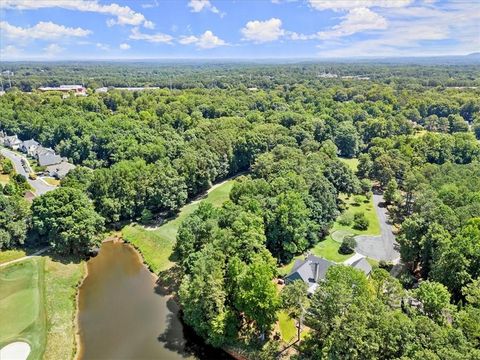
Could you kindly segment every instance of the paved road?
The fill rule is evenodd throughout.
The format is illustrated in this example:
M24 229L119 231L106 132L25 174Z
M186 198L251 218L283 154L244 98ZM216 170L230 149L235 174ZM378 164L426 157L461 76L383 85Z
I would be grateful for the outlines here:
M2 148L0 150L1 154L11 160L15 168L16 173L20 174L26 177L28 182L33 188L36 195L38 196L55 189L56 187L51 185L47 183L41 178L37 178L36 180L32 180L28 178L28 173L24 168L22 164L21 159L23 158L28 162L25 157L18 154L8 149Z
M397 249L397 244L391 226L387 221L388 220L387 209L384 207L380 207L379 204L383 202L383 196L378 194L374 194L373 199L374 205L380 225L382 235L378 236L360 235L355 237L356 241L357 241L356 252L374 259L396 262L398 261L400 255Z

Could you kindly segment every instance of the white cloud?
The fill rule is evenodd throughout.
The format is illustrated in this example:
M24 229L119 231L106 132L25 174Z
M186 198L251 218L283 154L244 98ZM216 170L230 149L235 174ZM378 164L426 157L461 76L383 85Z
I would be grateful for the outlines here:
M220 12L220 10L211 4L209 0L190 0L187 6L191 8L191 12L196 12L196 13L200 12L204 10L208 10L216 14L218 14L222 17L226 14L222 12Z
M139 29L136 27L134 28L133 28L129 38L133 40L143 40L148 42L157 43L171 43L173 39L173 37L167 34L161 33L149 34L141 33Z
M454 3L442 8L420 7L413 7L402 9L388 9L389 27L376 38L359 41L354 41L348 38L332 43L324 42L318 46L322 51L320 55L328 57L375 56L418 56L454 54L466 54L479 51L479 32L480 14L477 10L477 5L473 3Z
M184 45L195 44L198 48L203 49L209 49L221 46L229 45L225 41L221 39L217 36L212 33L212 31L206 30L202 35L198 36L184 36L180 38L179 43Z
M114 16L116 19L109 19L108 24L128 25L137 26L142 25L148 28L152 28L153 24L152 22L147 20L144 15L133 10L127 6L123 6L113 3L106 5L101 4L96 0L14 0L2 0L0 3L0 8L6 8L22 10L31 10L43 8L53 8L57 7L69 10L73 10L85 12L94 12Z
M110 46L108 44L100 43L96 43L95 46L99 49L106 51L110 50Z
M46 51L45 52L45 55L50 57L56 55L64 50L64 48L63 48L57 44L53 43L51 44L50 44L42 50Z
M285 35L285 30L282 29L282 21L277 18L272 18L265 21L249 21L241 31L244 37L244 40L248 40L257 43L261 43L273 41L277 40Z
M4 47L0 47L0 58L4 59L11 58L16 58L22 55L24 50L13 45L8 45Z
M380 15L366 8L354 8L347 13L340 24L333 26L331 30L317 33L320 39L328 39L334 37L339 37L348 36L360 32L375 30L382 30L387 28L387 20Z
M119 45L119 48L122 50L126 50L130 49L130 45L126 43L123 43Z
M92 33L90 30L83 29L79 27L75 28L65 27L65 26L56 24L52 22L41 22L31 27L22 28L12 25L5 21L0 21L0 30L3 36L10 39L25 40L32 40L36 39L41 40L51 40L69 37L85 37Z
M340 11L349 10L362 7L367 8L374 7L391 8L404 7L410 5L414 0L309 0L310 6L315 9L321 11L327 10Z

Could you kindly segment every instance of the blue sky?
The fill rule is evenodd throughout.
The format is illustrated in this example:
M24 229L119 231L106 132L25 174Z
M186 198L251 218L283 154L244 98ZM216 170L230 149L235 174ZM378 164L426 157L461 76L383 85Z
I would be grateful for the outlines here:
M368 56L408 56L459 55L480 51L480 0L474 0L231 0L0 0L0 60L81 59L204 58L341 58Z

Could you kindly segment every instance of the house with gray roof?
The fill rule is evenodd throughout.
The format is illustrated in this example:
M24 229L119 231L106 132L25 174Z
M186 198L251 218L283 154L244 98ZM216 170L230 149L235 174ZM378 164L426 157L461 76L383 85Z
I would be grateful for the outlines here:
M372 270L372 267L368 261L365 257L363 257L359 259L350 264L350 266L356 269L360 270L364 272L366 276L369 276Z
M325 278L327 271L330 267L336 264L320 257L312 255L308 255L304 260L298 259L295 262L293 267L291 271L285 278L287 284L296 280L301 280L305 282L308 286L308 293L313 294L317 287L319 282Z
M19 147L19 150L27 154L28 155L33 157L35 154L37 149L40 145L38 142L33 139L31 139L22 142Z
M56 164L48 166L47 166L46 170L49 175L58 179L62 179L63 178L67 175L69 171L73 170L76 166L64 160L60 163Z
M315 292L319 282L325 279L327 271L332 266L338 265L337 264L320 257L309 254L304 260L298 259L295 262L289 274L285 278L285 282L288 283L298 280L305 282L308 286L308 294L311 295ZM356 255L352 257L353 262L349 263L345 262L345 265L347 265L362 271L368 276L372 272L372 267L365 257Z
M58 164L62 162L62 157L51 152L43 152L39 154L37 154L37 159L40 166L46 166Z
M3 142L5 146L14 150L17 150L22 142L18 137L17 135L13 135L13 136L5 136Z

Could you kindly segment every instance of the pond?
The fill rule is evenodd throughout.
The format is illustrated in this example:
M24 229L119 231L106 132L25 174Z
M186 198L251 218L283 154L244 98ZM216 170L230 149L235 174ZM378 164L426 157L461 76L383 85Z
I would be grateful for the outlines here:
M78 359L222 359L232 359L225 352L208 346L179 320L179 307L174 300L156 289L156 277L145 267L139 254L132 246L119 242L104 242L98 255L87 262L88 274L79 290L78 307L79 348Z

